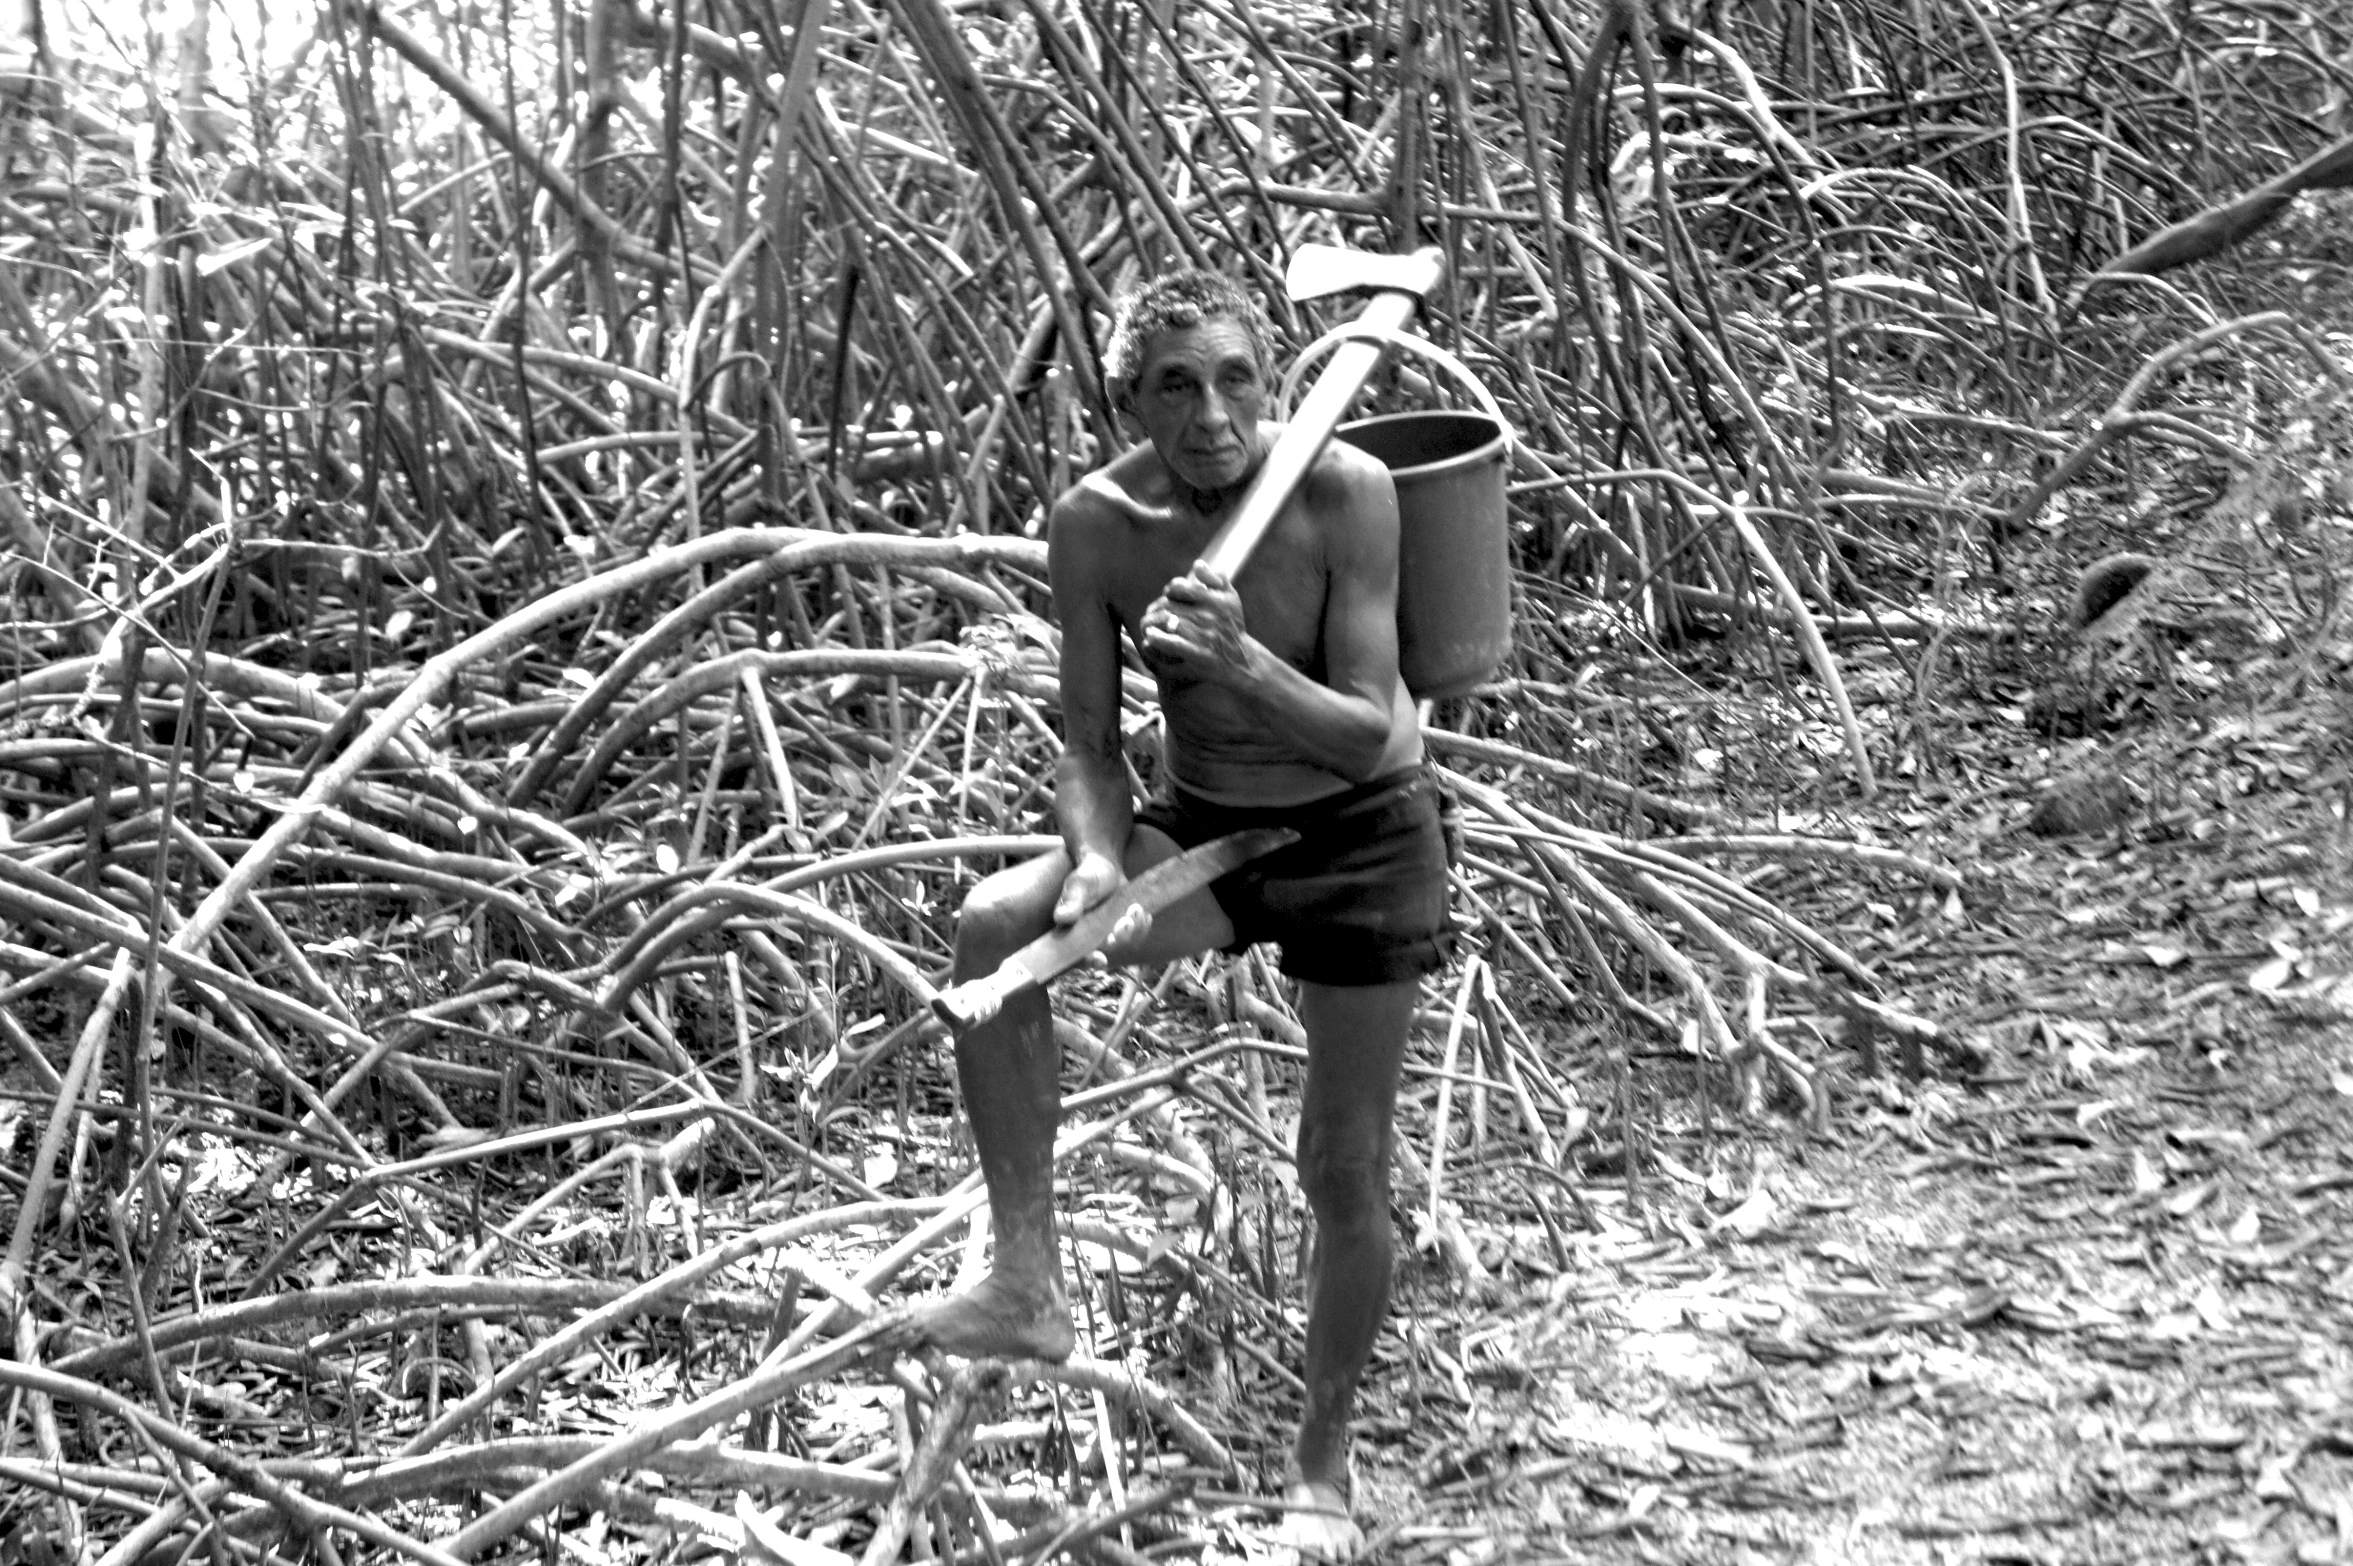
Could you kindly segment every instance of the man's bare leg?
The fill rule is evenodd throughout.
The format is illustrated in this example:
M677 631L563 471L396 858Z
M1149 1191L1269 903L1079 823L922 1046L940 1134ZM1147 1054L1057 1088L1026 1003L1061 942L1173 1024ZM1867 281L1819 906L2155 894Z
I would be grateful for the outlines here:
M1075 1343L1054 1237L1052 1147L1059 1120L1059 1051L1053 1040L1049 999L1040 989L1009 998L995 1019L966 1031L955 1043L959 1083L988 1191L994 1244L992 1272L973 1289L923 1310L913 1319L915 1332L947 1352L973 1357L1065 1359ZM954 978L959 982L991 974L1003 959L1051 927L1053 905L1070 863L1059 851L989 877L969 896L959 921Z
M994 1244L991 1273L973 1289L920 1311L911 1330L947 1352L972 1357L1065 1359L1076 1345L1054 1233L1052 1149L1059 1123L1059 1050L1054 1040L1049 998L1035 988L1006 1002L996 1019L966 1031L955 1043L959 1084L989 1194ZM989 877L968 897L959 921L954 976L957 982L988 975L1010 954L1051 928L1054 905L1071 864L1059 850ZM1206 891L1186 897L1156 917L1146 935L1118 955L1130 963L1164 961L1231 941L1231 925ZM1139 827L1130 837L1126 869L1131 876L1177 852L1175 843L1153 828Z
M1306 1405L1292 1456L1297 1475L1286 1497L1295 1508L1284 1535L1306 1554L1344 1560L1362 1545L1350 1515L1349 1424L1358 1385L1387 1311L1394 1253L1389 1174L1395 1095L1419 983L1408 980L1369 988L1302 984L1299 1007L1309 1042L1310 1060L1297 1148L1298 1176L1316 1221L1306 1352Z

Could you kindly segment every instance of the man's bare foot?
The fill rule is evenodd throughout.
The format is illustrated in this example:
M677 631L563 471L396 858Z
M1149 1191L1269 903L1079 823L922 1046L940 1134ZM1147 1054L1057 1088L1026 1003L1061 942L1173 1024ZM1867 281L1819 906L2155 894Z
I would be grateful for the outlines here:
M1076 1342L1067 1306L1059 1296L1021 1288L993 1274L967 1292L912 1312L906 1328L908 1335L948 1353L970 1358L1067 1360Z
M1330 1484L1310 1481L1294 1476L1284 1489L1285 1517L1275 1543L1294 1551L1300 1563L1328 1563L1332 1566L1355 1560L1365 1549L1365 1537L1353 1519L1348 1497L1341 1488Z

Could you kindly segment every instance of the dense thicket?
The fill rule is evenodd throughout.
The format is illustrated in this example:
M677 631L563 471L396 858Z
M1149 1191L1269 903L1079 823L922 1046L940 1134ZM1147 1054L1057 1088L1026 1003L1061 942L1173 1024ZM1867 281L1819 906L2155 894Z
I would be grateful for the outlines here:
M456 1275L532 1270L432 1174L527 1126L581 1142L682 1119L671 1142L625 1143L578 1177L676 1180L704 1157L809 1200L883 1196L867 1136L907 1103L953 902L975 867L1034 847L1054 746L1041 506L1121 441L1097 357L1111 299L1137 275L1192 260L1260 283L1295 346L1331 319L1282 300L1283 261L1303 241L1445 249L1452 275L1425 324L1478 371L1516 427L1514 537L1523 575L1514 681L1431 715L1471 819L1459 903L1484 942L1439 1017L1449 1085L1465 1040L1531 1160L1540 1213L1592 1115L1538 1039L1616 1019L1820 1110L1809 1041L1845 1023L1925 1035L1787 901L1711 864L1797 856L1819 886L1829 848L1750 834L1650 777L1646 694L1677 687L1644 638L1737 613L1803 632L1807 680L1734 728L1777 743L1734 769L1810 813L1869 790L1879 731L1854 715L1821 631L1937 639L1966 618L1965 585L2063 484L2141 438L2237 460L2232 439L2142 403L2186 336L2249 358L2201 365L2206 396L2242 401L2257 358L2293 383L2335 366L2242 279L2096 275L2173 224L2191 255L2202 211L2318 154L2301 183L2333 182L2352 42L2337 16L2275 3L1875 0L1714 7L1009 0L714 0L404 8L347 0L295 29L226 13L37 9L0 83L0 522L10 538L0 711L0 1026L14 1057L0 1291L24 1365L139 1379L128 1319L28 1288L83 1221L119 1241L146 1315L316 1272L329 1230L365 1208ZM1200 1187L1206 1255L1270 1247L1289 1210L1243 1203L1186 1124L1158 1108L1133 1163ZM257 1249L187 1248L204 1148L285 1194L285 1230ZM487 1400L544 1361L495 1363L481 1315L587 1308L511 1279L442 1300L358 1294L319 1313L462 1308L474 1323L464 1368ZM526 1483L571 1459L549 1448L377 1490L304 1472L350 1507ZM1107 1074L1175 974L1071 1023L1073 1050ZM1276 985L1246 964L1208 998L1281 1056L1292 1028ZM25 1371L6 1441L57 1462L47 1400L85 1390ZM382 1402L352 1406L351 1454L449 1433ZM1211 1118L1230 1135L1276 1143L1255 1065ZM1415 1198L1443 1233L1448 1086ZM927 1188L890 1209L934 1238L965 1210ZM147 1488L132 1510L161 1541L202 1509ZM1830 874L1951 877L1851 845ZM492 1224L519 1238L555 1205L502 1192ZM1457 395L1407 364L1376 402ZM1153 709L1139 679L1132 718L1147 772ZM247 1330L197 1313L190 1346ZM1194 1279L1233 1312L1258 1296Z

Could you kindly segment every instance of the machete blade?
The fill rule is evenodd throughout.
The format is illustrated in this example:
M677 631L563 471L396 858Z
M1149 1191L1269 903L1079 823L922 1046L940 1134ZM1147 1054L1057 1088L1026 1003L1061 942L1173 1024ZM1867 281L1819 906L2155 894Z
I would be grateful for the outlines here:
M1147 869L1069 926L1057 927L1005 960L994 973L950 987L933 998L932 1010L957 1034L994 1017L1007 999L1029 988L1043 986L1101 949L1122 920L1138 909L1154 916L1185 896L1266 853L1297 841L1300 834L1285 828L1258 828L1236 832L1201 844Z

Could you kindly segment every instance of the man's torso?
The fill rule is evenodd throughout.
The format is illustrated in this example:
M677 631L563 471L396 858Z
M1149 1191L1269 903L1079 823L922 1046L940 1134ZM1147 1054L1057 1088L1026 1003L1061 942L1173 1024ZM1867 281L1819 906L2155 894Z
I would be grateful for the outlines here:
M1141 647L1144 612L1175 577L1189 570L1231 511L1231 504L1205 516L1173 482L1149 446L1138 446L1083 481L1076 493L1085 496L1106 599L1131 641ZM1355 781L1302 758L1242 697L1222 687L1155 669L1167 731L1169 768L1179 785L1208 799L1241 804L1289 804L1336 794ZM1266 535L1234 582L1250 634L1273 654L1318 683L1325 683L1322 646L1332 575L1326 534L1350 521L1318 505L1312 476ZM1393 695L1392 762L1402 766L1419 759L1418 729L1401 681ZM1319 461L1366 460L1338 448Z

